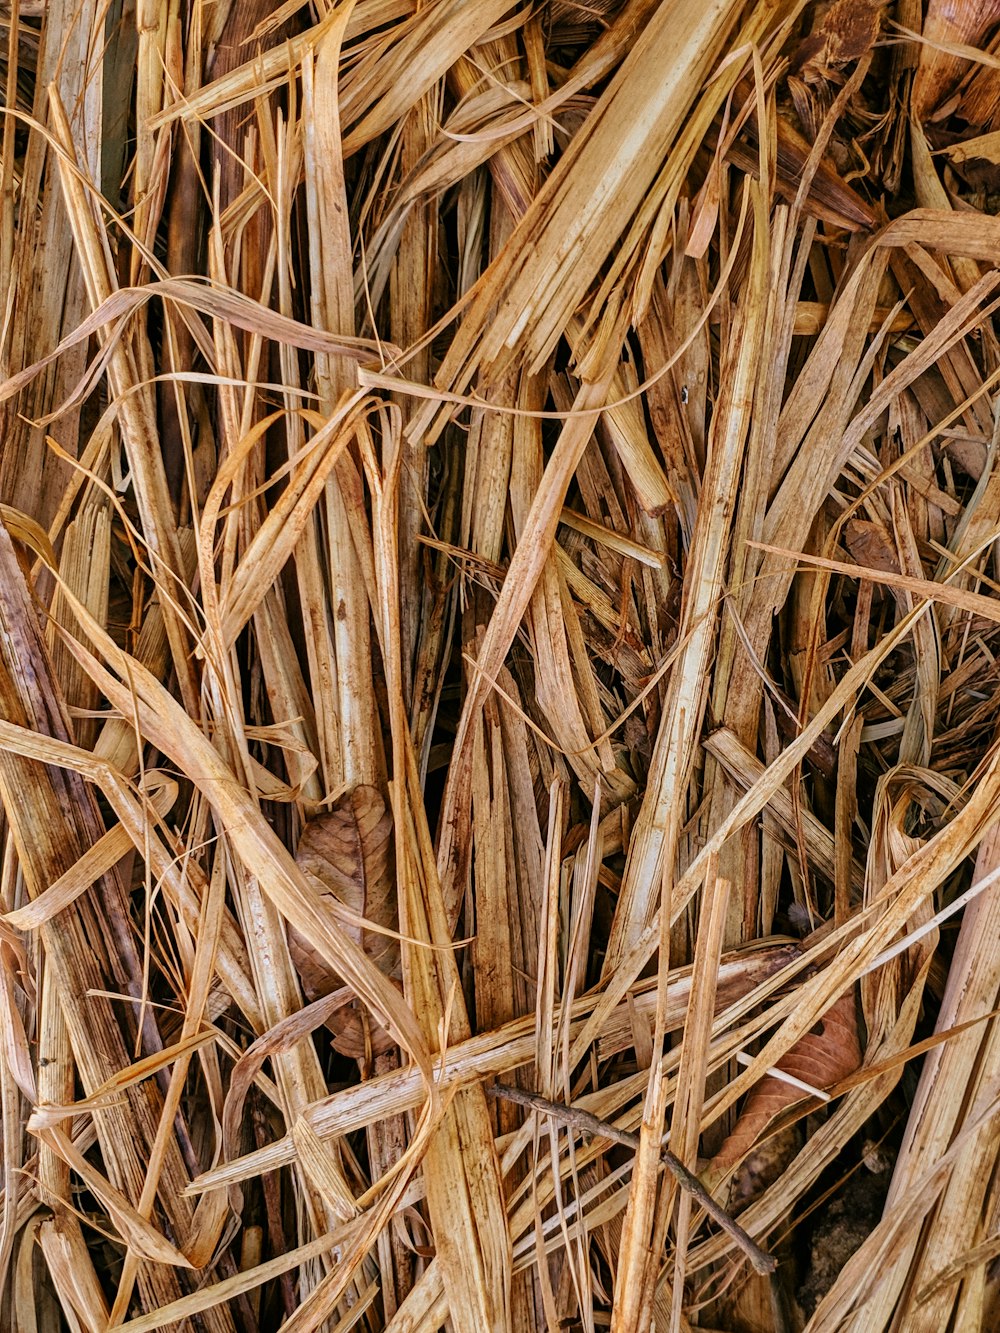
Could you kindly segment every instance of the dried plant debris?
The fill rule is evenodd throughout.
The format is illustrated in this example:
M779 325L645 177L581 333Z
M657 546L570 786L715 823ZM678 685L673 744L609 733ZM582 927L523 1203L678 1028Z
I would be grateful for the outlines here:
M0 1214L0 1326L14 1330L538 1331L546 1329L826 1333L995 1328L998 1309L1000 986L1000 4L958 0L545 0L362 0L341 4L0 2Z

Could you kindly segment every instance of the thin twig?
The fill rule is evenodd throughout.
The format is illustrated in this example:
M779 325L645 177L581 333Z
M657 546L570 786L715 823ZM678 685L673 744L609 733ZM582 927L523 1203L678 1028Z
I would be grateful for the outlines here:
M777 1266L776 1258L758 1246L743 1228L715 1201L696 1175L687 1169L668 1148L661 1146L661 1159L680 1187L692 1195L706 1212L733 1240L743 1252L758 1273L767 1274L774 1272ZM638 1134L622 1130L581 1108L552 1101L537 1094L498 1083L489 1088L490 1095L545 1113L587 1134L616 1142L635 1151L639 1150L640 1139Z

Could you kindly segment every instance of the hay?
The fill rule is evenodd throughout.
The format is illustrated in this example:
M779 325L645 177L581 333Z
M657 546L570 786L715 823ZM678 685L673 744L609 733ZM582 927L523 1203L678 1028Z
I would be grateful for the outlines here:
M916 0L601 0L511 8L507 0L356 0L340 5L14 3L0 5L0 921L0 1325L16 1330L505 1330L984 1329L996 1326L1000 1043L1000 751L997 747L1000 310L1000 5Z

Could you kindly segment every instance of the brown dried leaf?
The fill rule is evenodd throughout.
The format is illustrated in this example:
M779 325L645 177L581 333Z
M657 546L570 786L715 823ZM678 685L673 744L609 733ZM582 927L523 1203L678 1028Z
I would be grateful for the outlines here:
M341 907L393 933L397 927L397 914L391 816L378 789L361 784L339 798L330 812L306 824L295 859L311 880L343 924ZM289 948L308 998L315 999L330 993L340 982L322 959L294 929L289 929ZM399 965L399 946L394 936L355 925L347 929L362 946L371 960L387 975L395 975Z
M826 1089L856 1070L861 1060L853 987L831 1007L816 1026L791 1048L778 1066L783 1072L818 1089ZM803 1097L803 1091L773 1075L766 1075L751 1092L733 1130L712 1160L710 1174L717 1179L752 1150L766 1128L780 1112ZM741 1194L746 1191L740 1182L733 1189Z

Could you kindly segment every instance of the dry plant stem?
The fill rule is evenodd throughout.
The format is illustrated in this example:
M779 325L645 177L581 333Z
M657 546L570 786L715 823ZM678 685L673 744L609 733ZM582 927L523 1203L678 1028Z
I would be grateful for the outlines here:
M79 899L41 931L50 983L58 986L69 1036L84 1088L89 1095L130 1063L124 1033L111 1003L103 997L109 987L137 995L141 969L128 928L128 911L121 879L112 871L101 880L104 926L98 925L98 903ZM5 751L0 752L0 785L22 868L33 896L76 861L84 848L97 841L103 829L92 790L73 772L43 766ZM6 529L0 526L0 567L3 571L0 616L4 623L0 707L7 720L68 740L68 724L21 568ZM141 1196L162 1104L151 1085L129 1090L123 1100L93 1114L108 1177L133 1201ZM163 1173L157 1194L182 1244L188 1239L193 1213L181 1196L189 1176L171 1120L169 1140L164 1144ZM146 1300L162 1304L181 1290L174 1269L143 1261L137 1275ZM154 1050L160 1042L147 1010L143 1034ZM213 1315L213 1325L222 1333L233 1326L226 1312Z
M419 1106L423 1089L418 1071L410 1065L334 1094L309 1108L306 1115L312 1129L322 1138L354 1131L377 1121L381 1115L411 1111ZM489 1033L450 1046L436 1072L442 1093L460 1083L506 1074L532 1061L535 1053L535 1018L529 1014ZM647 1021L655 996L648 994L635 996L630 1015L625 1005L600 1013L593 997L577 1000L566 1024L571 1042L569 1066L574 1067L594 1042L602 1059L629 1048L635 1038L631 1020ZM218 1188L294 1161L294 1144L287 1138L204 1174L192 1183L192 1191ZM761 954L757 968L752 959L723 965L720 988L728 1003L739 995L747 993L798 955L798 946L783 945ZM690 977L673 981L671 1031L682 1024L690 990ZM564 1022L560 1007L552 1015L558 1030Z
M583 383L574 403L574 415L564 426L524 523L530 538L519 543L486 632L476 664L476 670L462 712L444 802L438 862L449 922L455 922L464 878L468 839L466 831L468 800L475 729L492 681L500 670L547 561L568 485L590 438L596 416L605 403L613 367L610 345L605 348L605 362L595 383Z
M539 1111L594 1137L611 1140L629 1148L634 1152L639 1151L640 1135L620 1129L579 1108L550 1100L531 1092L498 1083L488 1089L490 1095ZM679 1184L734 1241L760 1274L773 1273L778 1265L776 1259L758 1246L753 1240L715 1201L696 1176L686 1168L668 1148L661 1147L661 1160Z
M110 357L109 378L119 406L119 421L133 473L144 529L158 580L162 580L162 611L182 697L190 711L196 711L198 693L188 634L178 607L186 583L164 466L158 445L154 397L138 366L145 359L142 336L136 335L135 339L116 343ZM60 178L81 259L88 297L93 310L111 296L117 286L106 233L77 172L76 152L70 126L54 89L50 105L59 143L67 158L57 157Z
M4 246L12 245L11 267L0 262L5 298L0 323L10 318L0 359L5 375L28 364L42 352L51 350L81 320L87 299L79 257L75 255L63 196L44 137L31 134L23 160L18 162L16 117L5 115L2 174L4 186ZM100 170L101 120L101 87L94 36L101 23L101 6L59 0L45 11L40 37L32 111L38 122L47 121L50 83L54 82L64 105L70 107L74 136L85 146L86 168L96 176ZM2 479L3 498L48 525L67 474L47 446L45 431L32 424L59 406L82 371L86 355L83 347L64 361L51 376L27 390L13 412L0 411L5 436L9 439ZM77 453L80 420L72 411L53 426L53 433L70 455ZM8 69L17 103L17 60ZM22 227L17 215L37 217L37 226ZM18 24L12 22L8 33L13 44Z
M392 789L397 861L406 890L400 899L404 987L430 1038L435 1028L445 1045L452 1031L460 1039L470 1033L457 965L452 951L444 900L425 814L405 704L398 588L398 493L402 448L397 421L387 411L382 422L392 448L384 477L369 450L364 462L373 493L382 636L390 704L394 779ZM441 1236L439 1256L452 1321L460 1333L472 1333L485 1325L501 1332L510 1326L511 1274L510 1238L503 1206L499 1165L490 1121L481 1087L458 1090L431 1137L425 1165L429 1209ZM445 946L439 958L417 942Z
M349 981L397 1036L429 1083L430 1059L411 1012L351 938L329 919L314 888L308 883L261 814L257 804L199 730L164 689L136 661L128 659L78 605L76 611L89 636L101 645L102 651L133 685L131 692L82 649L72 649L109 698L119 701L123 711L137 711L143 731L155 739L165 754L180 755L189 747L197 754L198 783L228 829L249 874L255 875L286 917L344 979Z

